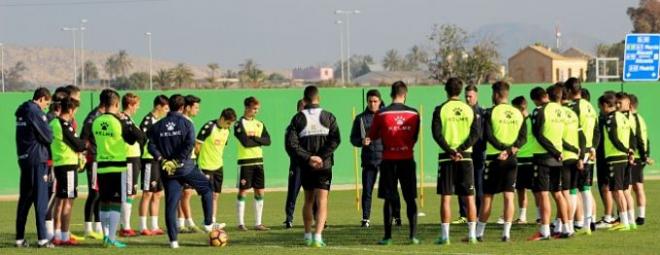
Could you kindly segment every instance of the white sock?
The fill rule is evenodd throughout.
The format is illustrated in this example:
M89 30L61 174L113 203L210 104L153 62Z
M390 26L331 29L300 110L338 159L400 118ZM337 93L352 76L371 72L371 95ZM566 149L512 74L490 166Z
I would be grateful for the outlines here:
M314 240L316 241L320 241L324 240L322 238L322 234L314 234Z
M131 215L132 205L131 203L124 202L121 206L121 213L120 215L122 228L126 230L131 229L130 222Z
M95 222L95 232L99 233L103 233L103 226L102 222Z
M629 210L628 211L628 218L629 220L634 222L635 218L635 210L633 209Z
M563 232L564 228L564 224L559 220L557 220L557 222L555 226L554 232L556 233L560 233Z
M566 224L565 223L565 228L566 232L564 232L570 234L573 233L573 222L572 220L568 220Z
M100 210L99 215L101 221L102 229L99 233L102 233L106 238L108 235L108 228L110 223L109 212L105 211L101 211Z
M450 223L442 223L441 226L441 235L442 239L448 240L449 238L450 227Z
M146 230L148 229L147 226L147 217L145 216L141 216L139 217L140 221L140 228L141 232L142 230Z
M178 248L179 248L179 246L178 241L174 241L170 242L170 247L175 249Z
M70 232L66 231L68 232L62 232L61 235L61 239L59 240L66 241L64 242L69 241L70 237Z
M645 206L639 206L638 209L639 210L638 215L641 218L645 218Z
M610 222L614 220L612 216L608 214L609 215L605 215L604 217L605 221Z
M116 211L109 211L108 214L109 221L108 230L108 235L107 235L109 240L114 241L116 240L116 234L120 219L121 215L121 213Z
M245 207L245 201L243 200L237 200L237 201L238 221L239 225L245 225L244 221Z
M262 199L257 200L256 198L254 202L255 212L255 225L257 226L262 225L262 218L264 202L262 197Z
M54 235L53 239L56 240L62 240L62 234L60 229L55 229L54 234Z
M16 246L23 245L23 242L26 240L23 239L19 239L21 240L15 240L15 242Z
M592 210L593 207L591 198L592 198L590 191L584 191L583 193L582 191L583 209L584 214L583 223L583 227L589 227L593 217Z
M483 237L484 235L484 233L487 223L479 221L477 222L476 231L476 236L479 237Z
M549 237L550 235L550 228L549 224L543 224L545 225L541 225L541 227L540 232L543 237Z
M581 228L584 226L584 217L580 218L576 218L574 221L573 225Z
M185 219L183 218L178 218L178 226L179 228L183 228L185 225Z
M476 238L476 222L468 222L468 238Z
M84 233L85 231L85 235L90 234L88 233L93 232L93 223L91 222L86 222L84 223L85 227L83 228L85 228Z
M158 222L158 216L151 216L151 228L152 230L156 230L159 229Z
M304 233L304 240L311 240L312 238L312 233Z
M621 224L625 225L623 226L628 226L629 224L628 214L625 210L624 212L621 212L619 216L620 218Z
M522 221L526 221L526 211L527 209L523 207L522 207L520 208L519 209L519 216L518 218Z
M51 240L54 236L54 222L52 220L48 220L44 222L46 223L45 224L47 232L47 239Z
M511 222L505 222L503 226L503 237L508 237L506 238L510 237L510 232L512 224Z
M216 218L214 215L212 218L212 223L216 223Z
M189 227L193 227L196 226L192 218L187 218L185 223L187 223L185 224Z

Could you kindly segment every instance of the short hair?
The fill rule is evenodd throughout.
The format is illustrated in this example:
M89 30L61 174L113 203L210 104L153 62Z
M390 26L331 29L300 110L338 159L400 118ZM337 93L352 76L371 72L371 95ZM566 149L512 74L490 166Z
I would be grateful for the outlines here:
M299 99L297 102L297 106L296 106L297 111L299 111L303 109L305 104L303 99Z
M71 110L76 109L80 106L80 102L79 101L75 99L70 97L65 97L60 103L62 112L67 112Z
M82 90L77 86L71 85L67 85L65 88L68 90L69 94L70 95L76 93L78 93Z
M233 108L226 108L224 109L223 109L220 115L221 118L227 121L235 121L236 119L236 114Z
M153 107L168 105L168 98L164 95L161 94L161 95L156 96L153 101Z
M479 90L478 92L478 88L477 86L473 84L470 84L465 87L465 91L466 93L472 91L477 92L478 94Z
M530 92L530 97L532 100L539 101L543 98L547 96L547 94L546 90L540 87L534 87Z
M582 89L581 85L581 81L577 78L573 77L571 77L564 82L564 86L566 89L566 93L567 91L570 95L574 95L581 94Z
M546 89L546 91L551 101L557 101L562 99L562 97L563 83L558 82L550 86Z
M590 95L590 91L589 90L585 88L581 88L581 98L586 100L589 101L590 101L591 97Z
M114 90L110 89L106 89L101 92L100 99L100 104L98 105L108 108L120 102L120 97L118 93Z
M36 89L33 94L32 100L36 101L41 99L44 98L45 100L49 100L51 99L51 95L49 90L47 88L43 87L40 87Z
M63 90L57 91L57 88L56 91L52 96L51 99L51 103L49 107L49 110L54 112L62 110L61 109L61 103L64 99L69 97L69 95L64 91Z
M633 106L634 108L638 108L637 107L639 103L638 98L637 96L633 94L629 94L630 102L631 106Z
M390 94L391 98L395 98L397 96L402 96L407 94L408 88L407 90L407 85L402 81L395 81L391 86L391 92Z
M512 100L512 104L514 107L518 107L518 108L523 106L527 104L527 102L524 96L518 96Z
M598 102L599 105L609 107L615 107L616 105L616 98L615 94L610 93L606 93L599 97Z
M617 92L615 95L616 99L619 100L626 99L630 99L630 97L628 93L621 91L622 92Z
M182 109L186 104L186 101L184 97L180 94L175 94L171 96L170 96L168 100L169 107L171 111L178 111Z
M68 96L72 93L71 92L68 88L64 86L61 86L56 88L54 93L52 94L61 93L62 93L66 95L67 96Z
M194 95L188 95L184 97L185 105L186 106L192 106L196 103L201 103L201 99L198 97Z
M316 98L319 96L319 91L317 87L313 85L311 85L306 87L305 88L303 94L303 100L308 103L310 103Z
M505 92L508 93L510 89L510 84L504 81L498 81L492 84L492 88L493 94L497 94L501 95L505 93ZM475 85L470 85L467 87L473 86ZM466 92L468 91L466 87Z
M258 105L260 104L259 100L254 97L255 96L251 96L244 99L244 107L248 108L253 106Z
M122 98L122 107L124 110L128 108L129 106L137 104L140 100L140 97L137 95L133 93L129 92L130 93L126 93Z
M447 80L445 84L445 90L449 97L457 96L460 95L463 85L463 83L459 78L453 77Z
M381 94L378 90L374 89L370 89L372 90L367 91L365 100L366 99L368 100L369 97L376 97L380 100L382 101Z

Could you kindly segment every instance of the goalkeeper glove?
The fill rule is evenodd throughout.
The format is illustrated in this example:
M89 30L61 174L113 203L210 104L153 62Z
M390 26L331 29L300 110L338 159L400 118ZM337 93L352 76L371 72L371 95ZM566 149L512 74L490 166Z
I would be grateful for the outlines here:
M179 162L176 160L164 160L162 161L161 162L161 166L164 171L169 175L173 175L180 166Z

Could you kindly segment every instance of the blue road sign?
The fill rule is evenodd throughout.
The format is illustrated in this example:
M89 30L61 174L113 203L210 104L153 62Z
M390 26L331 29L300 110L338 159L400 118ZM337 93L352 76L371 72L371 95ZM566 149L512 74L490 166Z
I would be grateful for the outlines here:
M656 81L659 79L660 65L660 34L628 34L625 41L623 81Z

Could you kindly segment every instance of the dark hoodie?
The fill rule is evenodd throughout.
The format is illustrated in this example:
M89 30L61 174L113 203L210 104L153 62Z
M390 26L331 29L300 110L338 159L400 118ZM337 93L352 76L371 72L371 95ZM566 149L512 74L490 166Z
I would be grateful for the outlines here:
M363 147L362 143L363 139L367 136L371 126L375 113L371 111L367 108L355 118L351 132L350 139L351 143L353 146L362 148L361 152L361 156L362 166L372 165L376 166L380 165L382 159L383 149L382 141L379 139L371 142L370 146Z
M49 157L49 148L53 138L52 132L48 124L46 115L37 104L31 101L27 101L19 106L15 113L16 121L16 139L17 153L19 161L26 161L33 164L46 163Z

